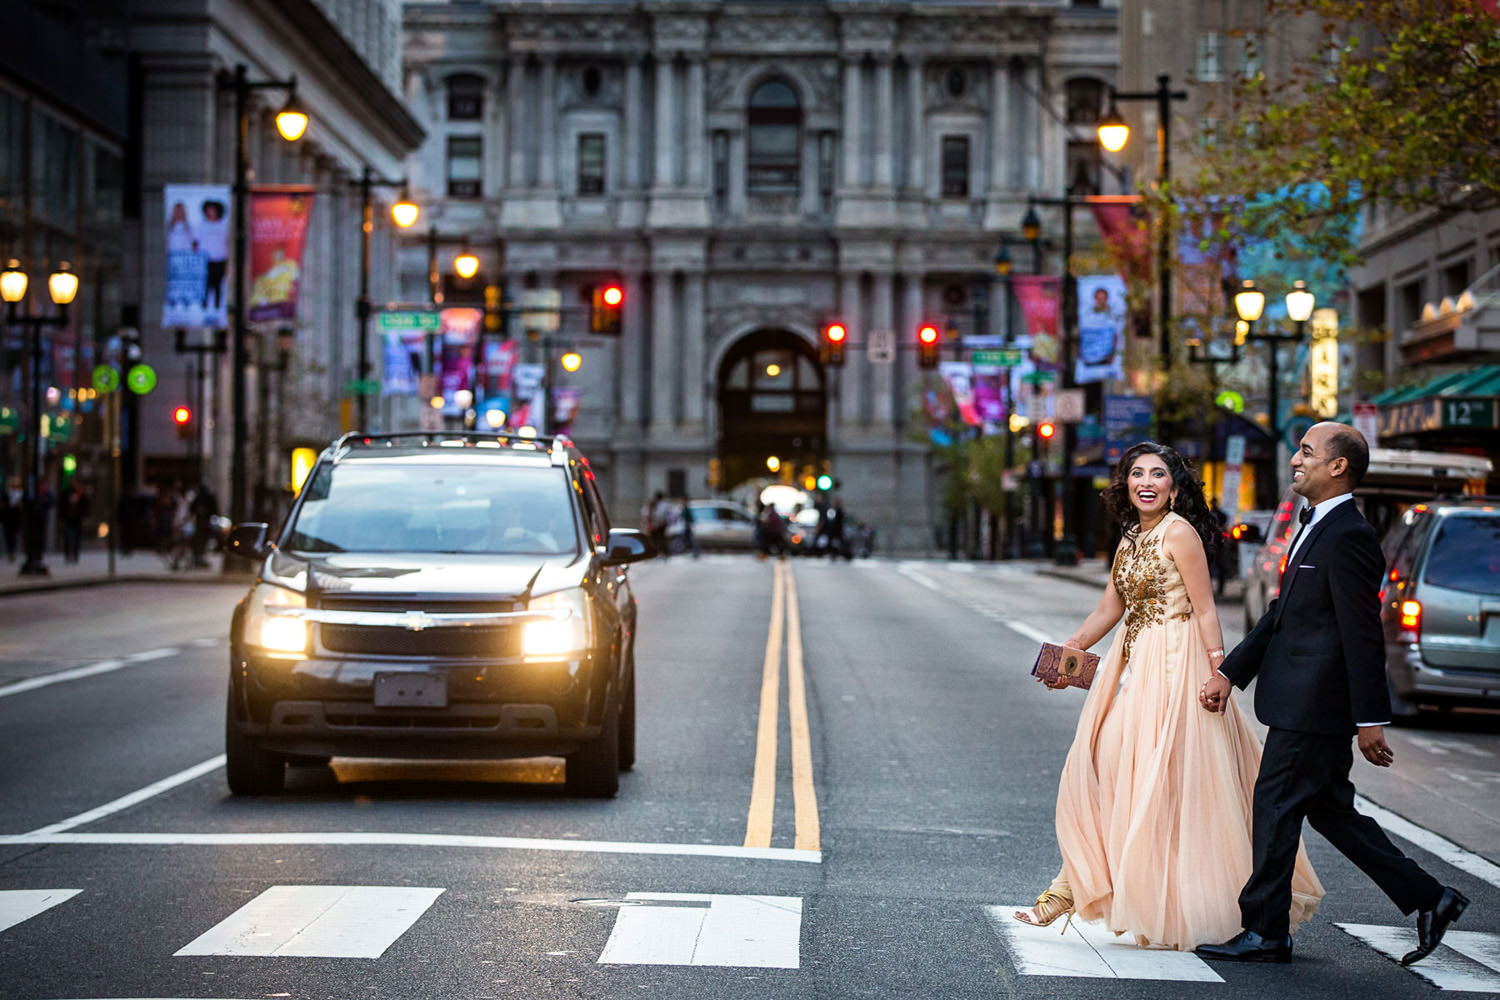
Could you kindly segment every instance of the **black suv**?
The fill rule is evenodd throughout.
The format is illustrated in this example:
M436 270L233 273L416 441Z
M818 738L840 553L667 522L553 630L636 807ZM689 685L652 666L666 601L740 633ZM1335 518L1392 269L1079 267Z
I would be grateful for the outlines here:
M322 762L333 756L484 759L546 755L565 756L567 790L580 795L613 796L620 770L632 767L635 747L635 602L624 565L651 557L651 545L638 530L612 528L587 461L565 438L529 438L507 434L421 433L345 436L323 451L275 537L264 523L241 524L230 535L230 552L262 561L256 583L233 612L226 736L228 785L236 795L280 792L287 762Z
M1420 705L1500 707L1500 498L1467 496L1438 499L1413 505L1405 511L1383 541L1387 571L1381 594L1387 666L1393 717L1415 717Z

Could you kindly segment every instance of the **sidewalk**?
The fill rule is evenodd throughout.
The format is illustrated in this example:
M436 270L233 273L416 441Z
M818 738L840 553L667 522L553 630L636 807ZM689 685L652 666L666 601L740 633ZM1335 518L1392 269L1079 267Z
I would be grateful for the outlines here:
M65 563L61 552L46 552L45 564L50 572L45 576L20 576L21 555L11 562L0 561L0 596L126 582L202 583L227 581L238 582L241 577L222 575L222 554L207 553L208 568L172 571L161 557L152 551L136 550L129 556L116 552L113 577L110 573L109 554L104 548L85 548L76 564Z
M1082 560L1075 566L1059 566L1049 562L1028 561L1038 575L1074 581L1103 589L1109 581L1109 565L1105 560ZM1226 581L1223 594L1217 599L1222 603L1238 603L1243 597L1243 579L1237 577Z

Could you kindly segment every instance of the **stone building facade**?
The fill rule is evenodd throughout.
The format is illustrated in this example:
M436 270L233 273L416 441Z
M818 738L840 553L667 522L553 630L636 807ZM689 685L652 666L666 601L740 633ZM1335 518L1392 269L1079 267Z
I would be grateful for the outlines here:
M793 482L809 471L830 471L851 514L874 524L886 549L921 550L932 546L937 492L921 406L915 330L929 320L958 336L1001 333L1004 289L992 264L1001 240L1018 232L1028 195L1059 197L1070 181L1098 183L1092 128L1118 63L1117 10L1092 4L931 2L521 2L407 3L405 18L405 96L429 138L408 163L414 194L424 206L428 240L408 236L401 262L403 300L428 297L430 239L441 270L461 245L481 257L483 284L502 285L512 300L528 289L558 289L565 309L553 344L583 343L584 368L564 380L582 391L572 435L592 458L618 515L629 517L657 489L701 495L765 476L772 455ZM616 341L590 337L580 305L601 281L621 281L626 292L623 333ZM834 319L851 331L846 365L834 370L819 361L821 330ZM879 361L881 341L895 343L892 361ZM522 352L536 358L543 345L522 339ZM415 420L419 400L392 420Z

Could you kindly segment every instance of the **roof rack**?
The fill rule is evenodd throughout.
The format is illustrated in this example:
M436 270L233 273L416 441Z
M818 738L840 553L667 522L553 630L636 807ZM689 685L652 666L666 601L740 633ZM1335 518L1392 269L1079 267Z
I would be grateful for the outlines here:
M563 452L574 443L567 435L529 435L508 431L468 431L444 430L440 431L412 431L372 434L349 432L337 439L330 447L335 452L359 448L392 447L473 447L477 446L508 447L546 453Z

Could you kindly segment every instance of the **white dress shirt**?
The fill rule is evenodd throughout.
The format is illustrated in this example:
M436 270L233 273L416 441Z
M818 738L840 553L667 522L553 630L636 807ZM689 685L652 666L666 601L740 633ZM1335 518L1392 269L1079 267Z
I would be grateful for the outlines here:
M1288 552L1286 564L1289 568L1293 566L1292 558L1301 547L1305 539L1313 530L1321 519L1325 517L1341 503L1353 500L1353 493L1346 493L1326 500L1312 507L1313 512L1311 521L1299 528L1298 534L1294 536L1294 547Z

